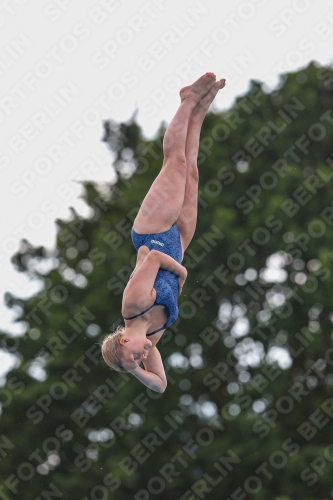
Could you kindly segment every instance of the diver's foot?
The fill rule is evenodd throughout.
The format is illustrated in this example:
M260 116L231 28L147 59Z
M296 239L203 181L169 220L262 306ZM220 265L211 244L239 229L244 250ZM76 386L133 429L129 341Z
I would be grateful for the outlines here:
M193 116L197 115L206 114L210 106L217 94L219 90L223 89L226 83L225 79L221 79L213 84L213 85L210 89L199 101L193 110L192 114Z
M189 98L193 99L197 102L207 93L214 84L216 78L215 73L207 72L191 85L183 88L180 91L181 102L182 101Z

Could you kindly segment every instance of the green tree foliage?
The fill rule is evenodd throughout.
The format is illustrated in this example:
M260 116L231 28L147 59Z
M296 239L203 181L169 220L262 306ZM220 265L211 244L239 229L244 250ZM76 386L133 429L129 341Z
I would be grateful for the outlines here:
M200 195L197 231L183 262L190 272L180 301L180 319L164 334L158 345L170 380L164 395L149 391L130 375L111 372L101 359L99 344L105 335L122 321L120 315L122 292L136 259L130 236L131 225L140 204L162 163L163 124L153 141L144 139L135 118L128 124L104 123L104 141L114 154L118 182L104 187L85 182L83 198L92 211L86 220L73 211L70 221L58 220L57 246L52 253L24 242L12 261L17 269L40 283L40 292L28 299L7 295L7 305L15 310L26 331L20 338L1 332L2 346L18 358L17 366L8 373L0 394L2 404L0 453L1 467L0 498L43 499L51 498L144 500L153 499L311 499L333 498L332 481L333 352L331 345L333 315L332 292L333 228L332 186L333 170L333 70L312 63L306 69L282 76L278 89L266 93L259 82L251 82L248 92L226 112L207 115L203 128L198 162L200 173Z

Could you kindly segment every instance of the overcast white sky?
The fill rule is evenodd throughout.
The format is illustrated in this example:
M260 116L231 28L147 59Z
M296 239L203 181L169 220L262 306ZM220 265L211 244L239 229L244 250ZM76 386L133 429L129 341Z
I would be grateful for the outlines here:
M147 136L153 136L162 120L169 122L177 108L179 88L190 83L206 71L214 71L218 78L226 77L227 86L216 98L216 108L229 108L236 96L245 93L250 79L259 79L271 87L277 83L279 73L296 70L314 60L322 64L332 63L331 50L333 38L333 7L325 0L258 0L223 2L215 0L55 0L5 0L0 4L0 25L2 36L0 55L0 121L1 131L0 154L1 237L0 260L1 272L0 299L6 290L25 297L33 291L23 276L16 273L10 263L10 257L17 249L21 238L25 237L33 244L51 247L55 240L55 219L69 217L68 206L75 206L78 211L85 214L85 207L78 197L80 189L75 180L84 179L109 182L113 177L110 154L100 139L102 135L102 120L110 118L117 121L127 120L138 107L138 120ZM0 329L18 331L10 324L11 314L4 306L0 308ZM0 355L0 363L4 369L7 358Z

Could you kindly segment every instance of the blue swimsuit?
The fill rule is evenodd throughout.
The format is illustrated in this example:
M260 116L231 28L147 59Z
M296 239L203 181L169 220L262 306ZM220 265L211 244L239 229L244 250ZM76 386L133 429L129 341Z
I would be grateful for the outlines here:
M149 336L167 328L175 321L178 316L178 293L179 289L178 278L174 273L160 268L155 279L154 286L156 293L156 299L153 305L146 310L139 314L128 318L123 319L130 320L142 315L156 305L163 305L167 309L168 317L167 322L161 328L145 335ZM137 252L141 246L145 245L151 250L157 250L170 256L175 259L180 264L182 260L182 249L179 230L175 223L171 228L164 232L149 234L142 234L136 233L132 228L132 240Z

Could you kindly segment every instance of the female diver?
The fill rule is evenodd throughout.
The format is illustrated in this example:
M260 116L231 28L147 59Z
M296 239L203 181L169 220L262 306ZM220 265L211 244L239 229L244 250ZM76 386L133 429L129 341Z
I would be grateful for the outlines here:
M122 314L125 321L125 327L118 327L115 333L110 334L104 339L101 347L104 360L112 369L131 373L145 385L156 392L165 392L167 381L161 357L156 345L166 328L174 322L178 315L177 297L181 292L188 272L181 264L184 254L195 232L197 216L198 178L197 159L201 127L205 116L218 91L225 86L225 79L217 81L214 73L206 73L191 85L180 89L181 104L167 129L163 141L164 160L161 170L144 199L134 222L132 232L132 239L137 252L136 266L124 291L122 303ZM142 362L145 369L139 366Z

